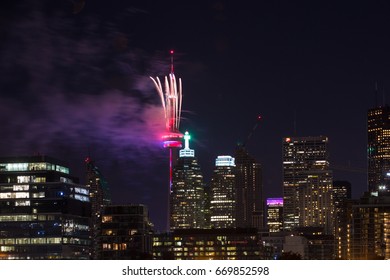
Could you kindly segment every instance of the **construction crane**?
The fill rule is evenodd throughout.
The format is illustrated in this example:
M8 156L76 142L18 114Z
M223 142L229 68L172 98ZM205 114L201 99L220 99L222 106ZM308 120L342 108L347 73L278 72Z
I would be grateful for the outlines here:
M248 135L246 139L243 143L238 143L238 146L245 148L246 145L249 141L253 135L259 124L262 119L262 116L260 115L258 115L256 119L256 121L252 129Z

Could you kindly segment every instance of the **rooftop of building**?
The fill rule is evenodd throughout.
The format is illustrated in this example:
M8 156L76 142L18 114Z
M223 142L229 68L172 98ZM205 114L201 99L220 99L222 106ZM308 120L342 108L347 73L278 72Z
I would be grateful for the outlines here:
M167 233L163 233L163 234L170 235L179 235L183 236L188 235L237 235L244 234L257 235L258 233L258 229L254 228L220 228L216 229L177 229L172 232Z
M4 164L5 163L31 163L48 162L54 164L65 166L69 165L64 161L50 156L44 155L34 155L32 156L12 156L0 157L0 163Z

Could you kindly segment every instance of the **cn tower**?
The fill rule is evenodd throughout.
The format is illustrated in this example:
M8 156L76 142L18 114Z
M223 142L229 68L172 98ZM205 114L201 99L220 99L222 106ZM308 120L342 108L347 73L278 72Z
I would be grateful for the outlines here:
M165 132L162 137L163 142L163 146L169 150L169 181L168 204L168 209L167 228L169 231L169 220L170 214L169 205L169 201L172 190L172 180L173 158L173 150L182 147L182 142L183 134L179 130L182 102L182 83L180 77L177 82L174 72L173 57L174 52L172 49L170 52L171 57L170 72L169 77L165 76L164 83L164 89L159 78L153 79L155 78L150 77L154 83L155 86L160 97L165 116Z

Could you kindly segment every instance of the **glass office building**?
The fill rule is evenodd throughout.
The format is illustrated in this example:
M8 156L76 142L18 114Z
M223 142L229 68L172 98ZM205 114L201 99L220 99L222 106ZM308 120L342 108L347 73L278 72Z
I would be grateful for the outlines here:
M235 159L230 156L218 156L216 160L214 172L211 182L210 211L211 216L210 221L211 228L234 228L236 225L236 208L235 179Z
M315 137L288 137L283 139L283 194L284 196L283 221L284 219L283 230L290 231L297 227L323 227L326 233L333 234L333 205L332 186L333 176L332 172L329 168L328 142L328 138L324 136L317 136Z
M35 156L31 157L14 157L0 158L0 259L90 259L90 226L91 206L89 200L89 190L84 186L78 183L78 179L69 174L69 168L58 160L45 156Z
M195 155L195 151L189 148L190 135L187 131L184 136L185 142L185 148L180 150L179 158L173 171L173 177L172 192L170 198L170 226L171 230L178 229L201 228L205 228L205 192L202 172Z

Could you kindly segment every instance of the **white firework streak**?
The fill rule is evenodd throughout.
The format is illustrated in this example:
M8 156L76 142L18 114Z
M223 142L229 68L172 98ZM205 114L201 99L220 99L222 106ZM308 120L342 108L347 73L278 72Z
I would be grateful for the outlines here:
M169 77L165 76L165 93L164 93L162 85L158 77L154 78L150 77L154 83L161 100L165 115L166 127L167 131L174 132L179 131L180 120L181 116L182 102L182 83L179 77L179 85L177 88L177 82L174 74L172 72Z

